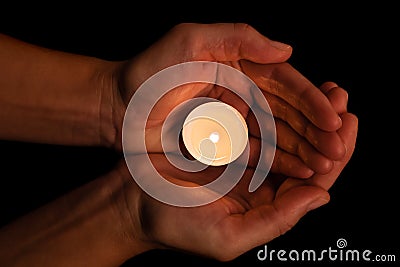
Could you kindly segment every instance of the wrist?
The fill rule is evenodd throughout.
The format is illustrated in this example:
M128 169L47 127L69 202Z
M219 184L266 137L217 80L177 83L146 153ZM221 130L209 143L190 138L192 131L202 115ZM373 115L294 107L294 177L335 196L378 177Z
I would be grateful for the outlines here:
M95 75L97 80L98 87L101 91L100 94L98 108L99 106L99 123L100 145L107 147L111 147L119 151L122 151L122 146L121 141L123 117L126 109L126 105L121 97L120 88L120 81L121 73L125 62L117 61L119 62L104 61Z
M133 180L125 164L121 163L113 172L113 173L106 178L105 184L107 185L112 184L114 189L110 196L110 209L116 222L120 225L120 234L121 240L119 243L123 245L124 249L130 253L128 257L132 257L149 250L160 247L152 241L147 235L143 229L145 229L141 217L142 210L141 201L143 192Z
M24 216L0 230L0 262L8 266L29 266L33 263L37 266L118 266L133 256L154 248L144 235L140 223L138 212L140 193L132 184L127 185L127 178L123 172L116 169L95 180Z

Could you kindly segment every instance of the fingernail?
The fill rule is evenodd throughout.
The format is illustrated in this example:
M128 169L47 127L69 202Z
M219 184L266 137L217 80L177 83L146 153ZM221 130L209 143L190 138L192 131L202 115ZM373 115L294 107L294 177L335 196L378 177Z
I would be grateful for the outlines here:
M314 173L314 171L312 169L308 168L307 169L306 167L305 172L304 178L310 178Z
M272 42L270 43L272 47L273 45L273 47L283 51L287 51L291 49L291 46L287 44L276 41L271 41Z
M310 211L318 208L328 203L329 201L329 199L323 198L319 198L315 200L308 205L307 210L308 211Z
M338 125L337 129L341 128L343 123L341 117L339 116L337 116L337 125Z

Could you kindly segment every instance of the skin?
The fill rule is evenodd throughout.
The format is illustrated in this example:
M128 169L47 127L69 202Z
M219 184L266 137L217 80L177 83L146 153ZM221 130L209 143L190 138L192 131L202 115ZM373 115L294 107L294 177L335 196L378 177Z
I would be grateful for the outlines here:
M145 133L150 157L156 169L167 179L181 185L193 186L218 176L222 168L209 168L194 175L188 175L170 165L160 149L160 127L171 109L180 103L196 96L211 96L236 106L245 117L250 129L250 160L241 181L229 194L210 204L194 208L185 208L170 206L157 201L141 190L132 178L123 160L109 173L14 221L0 230L0 262L5 266L77 266L118 266L128 259L145 251L156 248L167 248L185 251L224 261L232 259L254 247L269 241L288 231L309 211L327 203L329 199L328 191L350 159L354 149L358 126L357 117L347 111L347 92L332 82L324 83L319 89L286 62L292 51L290 46L270 40L247 24L180 24L143 52L130 60L114 62L42 48L0 34L0 124L0 139L70 145L104 146L121 151L122 122L127 103L141 83L158 71L174 64L197 60L220 62L239 69L255 81L269 102L277 124L277 150L271 170L262 186L252 194L246 190L257 159L262 160L259 133L254 117L240 100L222 88L201 84L190 84L166 95L151 116ZM140 164L143 155L137 154L126 158Z
M120 90L123 102L128 103L135 89L153 74L171 65L189 61L200 61L204 60L223 63L236 68L242 71L255 81L263 92L275 117L279 118L278 123L278 150L272 166L273 171L279 171L285 174L306 178L311 176L314 172L325 173L329 171L332 166L332 160L339 159L344 155L345 149L336 131L341 125L340 119L325 96L309 81L288 64L274 65L260 68L263 64L282 62L289 58L292 50L290 46L280 44L280 50L271 46L271 41L262 36L247 24L217 24L211 29L206 25L198 25L194 30L192 24L181 24L174 28L157 43L132 60L125 63L122 69L123 75L119 75ZM173 108L186 100L199 96L215 98L227 103L239 110L250 125L251 163L254 167L259 153L260 141L257 127L247 105L239 98L226 89L217 86L206 84L188 84L170 92L156 105L147 122L146 143L149 152L162 152L160 136L163 122ZM122 125L123 112L119 112L116 118L120 121L116 125ZM289 147L288 144L299 144L298 147ZM138 71L138 64L145 66ZM221 37L220 31L225 32L225 36ZM208 31L208 35L200 34L204 31ZM193 45L196 50L187 49ZM121 128L117 128L117 132L121 133ZM117 138L123 135L117 133ZM122 142L117 139L117 145Z

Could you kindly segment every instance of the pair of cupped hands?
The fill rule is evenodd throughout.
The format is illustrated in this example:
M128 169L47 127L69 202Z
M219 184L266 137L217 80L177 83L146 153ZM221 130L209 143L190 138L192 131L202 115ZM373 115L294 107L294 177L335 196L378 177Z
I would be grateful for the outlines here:
M136 89L150 77L159 71L176 64L192 61L208 61L222 63L235 68L247 75L258 86L269 105L275 120L276 134L276 149L272 164L265 180L255 192L248 192L249 181L258 162L265 160L267 151L262 151L259 124L250 108L235 94L221 86L199 83L188 84L170 91L156 104L147 121L145 136L148 155L155 169L166 179L183 186L201 185L220 174L223 167L210 167L199 172L191 173L180 170L169 163L161 145L161 130L168 115L179 104L196 97L208 97L220 100L236 108L244 117L248 126L250 150L245 172L239 183L227 194L211 203L197 207L179 207L162 203L144 192L132 178L124 161L115 170L122 179L126 201L132 233L145 248L172 248L222 260L230 260L255 247L264 244L288 231L308 212L328 203L330 198L328 190L335 182L353 154L358 128L357 117L347 111L348 93L334 82L328 81L317 87L287 62L292 52L292 47L269 39L247 24L180 24L174 27L158 41L131 60L127 61L114 73L119 89L114 94L114 115L117 130L115 148L122 150L122 128L125 109ZM138 162L139 168L142 156L139 152L126 155L126 161ZM140 174L146 176L146 171Z

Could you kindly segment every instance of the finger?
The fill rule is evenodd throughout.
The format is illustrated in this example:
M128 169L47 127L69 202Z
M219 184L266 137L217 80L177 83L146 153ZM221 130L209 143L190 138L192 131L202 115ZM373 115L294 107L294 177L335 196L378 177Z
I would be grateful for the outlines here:
M302 178L308 178L314 173L300 158L296 156L286 152L278 148L275 149L275 153L271 155L274 151L270 144L266 142L263 143L263 149L261 152L261 140L257 138L251 137L249 139L250 149L250 153L248 162L248 166L254 168L258 168L262 170L268 171L269 170L273 173L278 173L293 177Z
M317 173L325 173L329 172L332 167L332 161L328 158L315 149L307 140L303 138L294 131L284 122L278 119L276 120L277 138L277 146L282 149L282 150L300 158L308 167Z
M254 136L252 137L260 138L261 136L260 127L258 122L254 114L253 110L249 110L248 117L247 115L246 122L248 127L249 135ZM265 122L266 120L264 119L263 121ZM270 116L272 120L272 118L270 115L269 118Z
M250 142L250 153L249 166L263 168L267 170L270 166L271 171L275 173L281 173L292 177L307 178L311 176L314 172L325 173L331 169L332 165L332 161L316 150L303 138L294 131L286 124L280 120L275 121L277 136L277 148L275 152L275 157L271 156L272 151L270 142L262 142L265 146L261 152L261 141L258 137L251 136L249 140ZM339 136L332 136L337 134L335 133L320 132L321 137L314 136L311 130L309 136L319 147L326 142L328 149L333 144L343 145ZM255 131L259 130L258 124L254 114L250 113L248 119L250 133L260 135ZM337 150L337 146L332 146L331 151ZM269 161L273 158L272 167ZM257 165L260 159L260 166ZM333 140L335 142L327 142Z
M292 47L283 43L271 40L261 34L250 25L242 23L218 23L211 25L199 25L195 28L188 29L191 33L190 35L193 39L198 41L196 45L200 43L201 50L208 51L210 55L214 60L221 61L234 61L242 59L245 59L260 63L274 63L286 61L291 55L292 51ZM185 24L190 28L192 24Z
M339 87L334 83L330 82L326 82L320 87L322 92L326 95L335 110L338 114L341 114L347 112L348 94L343 88Z
M218 240L224 240L224 247L225 253L223 256L224 260L228 260L249 250L260 245L267 243L277 237L287 232L309 211L327 203L329 200L329 194L324 190L320 188L312 186L303 186L294 188L275 200L272 205L263 205L250 210L241 216L230 216L221 222L218 226ZM236 240L246 240L246 242L233 242Z
M332 89L338 87L338 86L335 82L329 81L325 82L320 85L320 90L325 94L331 90Z
M334 183L344 168L348 163L354 151L355 147L358 129L358 118L353 114L349 113L345 113L341 115L343 121L343 125L338 132L343 141L347 148L345 156L339 161L334 161L332 169L329 173L325 174L316 174L311 177L306 181L298 179L289 179L284 182L277 193L279 195L296 186L307 184L318 186L326 190L328 190Z
M219 97L218 99L225 103L226 103L232 106L233 107L245 118L248 116L249 111L249 107L243 99L233 92L229 90L225 89Z
M259 87L262 90L279 97L287 102L311 121L317 127L326 131L335 131L341 127L341 122L340 118L333 108L326 96L308 80L290 65L286 63L278 64L257 64L243 60L241 64L243 70ZM262 99L256 99L256 101L265 101Z
M346 150L342 141L336 132L326 132L316 127L305 117L299 112L283 100L275 96L269 94L267 95L271 110L274 115L276 124L278 118L287 123L298 135L302 136L318 151L331 160L340 160L344 155ZM247 120L250 134L254 135L256 137L260 137L259 124L266 125L266 128L274 123L270 121L271 117L266 114L261 116L260 121L255 118L254 114L250 112ZM255 111L258 108L254 108ZM261 114L263 112L257 112ZM278 136L279 131L277 131Z
M265 141L269 140L273 140L275 139L274 134L275 136L276 132L274 117L270 114L268 114L260 109L254 106L249 110L246 120L246 122L248 126L249 134L257 138L261 138L261 130L262 132L262 136L264 140ZM255 114L257 114L257 118L256 116Z
M347 151L343 159L339 161L335 161L332 170L327 174L315 174L308 183L318 186L327 190L331 187L349 161L354 151L355 147L358 129L358 118L353 114L349 113L345 113L341 115L344 124L338 132L344 143L346 145Z

